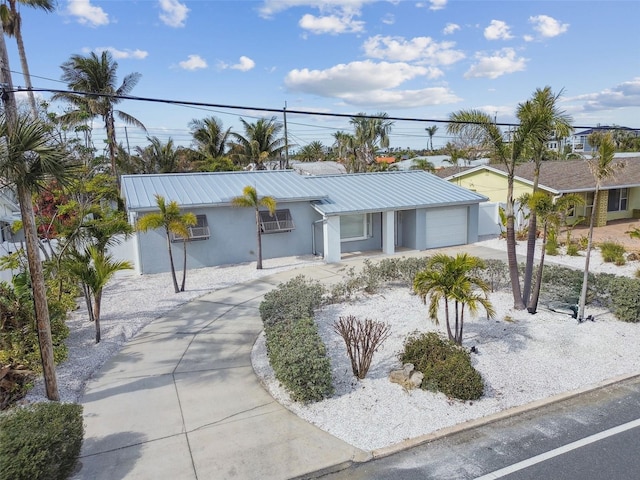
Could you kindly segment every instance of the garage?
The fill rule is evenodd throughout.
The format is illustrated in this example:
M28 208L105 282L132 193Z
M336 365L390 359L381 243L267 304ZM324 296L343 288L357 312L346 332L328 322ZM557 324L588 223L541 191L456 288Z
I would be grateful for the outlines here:
M466 244L467 242L467 206L457 207L431 209L427 210L426 215L426 243L427 249Z

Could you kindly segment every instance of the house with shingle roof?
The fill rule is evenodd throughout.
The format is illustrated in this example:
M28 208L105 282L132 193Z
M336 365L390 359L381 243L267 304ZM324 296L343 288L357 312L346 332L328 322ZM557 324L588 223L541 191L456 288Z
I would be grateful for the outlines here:
M604 226L608 221L640 217L640 156L627 158L614 159L625 166L612 177L602 183L596 210L596 226ZM595 181L586 159L563 161L547 161L541 165L538 189L553 196L571 194L580 194L585 200L585 205L576 207L573 212L576 219L582 217L589 218L592 212L595 189ZM488 197L491 202L505 202L507 190L507 174L505 165L492 164L463 170L454 173L442 172L448 181ZM534 162L528 162L516 166L514 181L514 199L523 194L533 192Z
M248 262L256 260L256 214L252 209L232 207L231 202L248 185L255 187L259 196L271 196L277 201L277 209L273 217L266 211L259 213L264 259L312 254L320 256L328 263L339 262L343 253L370 251L392 254L399 249L419 250L472 243L478 240L479 204L488 200L484 196L453 184L424 171L382 172L357 174L305 176L290 170L268 171L135 175L124 175L121 179L123 199L132 225L144 214L158 211L156 195L164 196L166 202L176 201L182 212L192 212L199 223L190 230L187 265L193 268ZM166 235L162 230L136 233L134 241L134 263L139 273L156 273L169 271ZM182 249L184 239L173 236L171 240L172 248Z

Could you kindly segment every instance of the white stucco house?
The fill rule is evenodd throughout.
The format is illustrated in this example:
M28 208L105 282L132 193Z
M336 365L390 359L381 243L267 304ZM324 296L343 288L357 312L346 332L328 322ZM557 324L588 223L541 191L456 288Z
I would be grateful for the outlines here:
M183 212L193 212L199 223L191 229L187 263L188 269L246 262L256 260L255 210L231 206L231 199L242 194L243 188L248 185L255 187L259 196L272 196L277 202L277 212L272 218L266 210L260 216L264 259L311 254L322 256L327 263L340 262L342 253L364 251L377 251L392 255L398 248L419 250L477 242L479 204L488 200L485 196L458 186L423 171L386 172L338 175L303 176L291 170L272 171L131 175L122 176L122 193L130 221L134 225L140 216L157 210L155 195L162 195L167 202L176 201ZM138 273L157 273L169 270L165 233L158 230L136 234L133 244L135 265ZM181 238L174 238L176 252L182 251Z

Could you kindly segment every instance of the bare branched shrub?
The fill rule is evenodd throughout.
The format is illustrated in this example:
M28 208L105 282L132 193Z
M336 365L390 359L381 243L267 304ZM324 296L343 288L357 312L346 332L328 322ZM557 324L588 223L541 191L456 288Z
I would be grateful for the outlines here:
M352 315L344 317L339 317L338 321L334 322L333 327L334 331L340 335L345 342L353 373L358 379L364 379L370 367L373 355L380 345L388 338L390 331L390 325L380 322L376 322L370 319L360 320Z

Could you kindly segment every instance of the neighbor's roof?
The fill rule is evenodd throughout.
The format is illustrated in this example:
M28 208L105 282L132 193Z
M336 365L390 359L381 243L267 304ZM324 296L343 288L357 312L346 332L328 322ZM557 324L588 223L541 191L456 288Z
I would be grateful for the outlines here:
M312 184L326 194L326 198L314 203L314 208L324 215L351 214L453 205L463 205L484 202L487 197L457 186L424 171L397 171L341 175L335 176L316 176L306 177L305 181Z
M240 196L245 185L255 187L259 196L271 196L278 202L319 200L325 196L315 186L305 182L303 177L292 171L255 171L251 172L233 172L133 175L122 175L122 193L129 210L157 210L155 194L163 196L167 202L176 201L180 206L193 207L230 204L232 198Z

